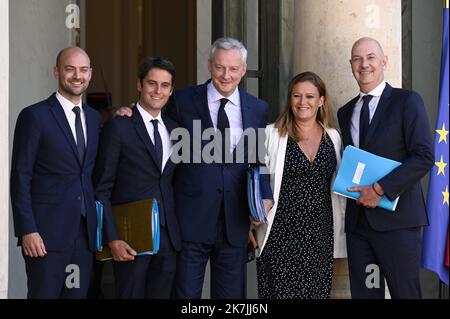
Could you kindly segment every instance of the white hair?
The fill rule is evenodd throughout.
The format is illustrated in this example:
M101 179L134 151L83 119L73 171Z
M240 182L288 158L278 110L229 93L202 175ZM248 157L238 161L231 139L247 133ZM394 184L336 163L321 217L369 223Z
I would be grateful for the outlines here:
M219 38L212 44L210 52L210 57L211 61L214 57L214 54L217 48L218 49L222 49L226 50L237 49L241 52L242 58L245 65L247 64L247 58L248 54L247 50L243 44L239 41L233 38L227 37L222 37L224 38Z

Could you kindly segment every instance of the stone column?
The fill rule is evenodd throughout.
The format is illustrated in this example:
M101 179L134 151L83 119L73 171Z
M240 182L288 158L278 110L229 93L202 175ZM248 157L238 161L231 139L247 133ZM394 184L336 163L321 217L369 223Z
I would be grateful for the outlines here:
M401 1L395 0L373 0L369 1L351 0L302 0L295 1L294 74L306 71L312 71L318 74L325 82L330 93L332 105L335 111L347 101L357 95L359 90L351 72L349 61L351 48L354 41L364 36L371 36L379 41L388 57L388 63L385 75L387 81L392 85L397 87L401 86L402 73L401 52L402 47L401 26Z
M0 121L0 212L0 251L2 252L0 255L0 299L7 299L8 283L8 240L9 234L8 230L9 220L9 182L9 143L8 139L9 133L9 0L0 0L0 31L0 59L0 110L2 115Z
M212 5L210 0L197 0L197 83L199 84L203 83L211 77L207 68L207 62L209 58L209 54L211 43L211 26L212 22L211 11L211 7Z
M386 80L393 86L400 87L402 82L402 68L401 5L401 1L395 0L373 0L369 1L351 0L302 0L295 2L294 55L294 75L304 71L312 71L318 74L326 83L331 99L331 104L335 113L342 106L350 99L356 96L359 91L357 84L352 75L349 62L351 47L355 40L364 36L369 36L375 38L379 41L388 57L388 64L385 76ZM332 298L350 298L347 259L336 259L334 266Z

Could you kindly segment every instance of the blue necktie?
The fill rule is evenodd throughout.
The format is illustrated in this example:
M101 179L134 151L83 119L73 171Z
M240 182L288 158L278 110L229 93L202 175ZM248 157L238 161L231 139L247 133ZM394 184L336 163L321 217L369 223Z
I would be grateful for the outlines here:
M154 143L155 151L159 168L162 174L162 166L163 150L162 141L158 128L158 121L159 120L155 119L150 121L152 122L154 129ZM164 209L163 205L159 205L159 210L160 224L164 226L165 224L165 216Z
M79 159L81 164L83 164L85 153L85 142L83 130L81 120L81 116L80 114L81 110L79 106L75 106L72 110L75 114L76 115L75 122L76 140L77 148ZM84 197L83 193L82 192L80 197L81 203L81 213L84 217L86 215Z
M222 161L224 164L225 160L225 154L229 152L230 148L229 143L226 143L226 129L230 127L228 118L224 108L225 108L225 106L229 100L223 97L220 101L220 105L218 113L217 122L217 129L221 132L222 136Z
M365 145L366 141L365 140L369 127L370 122L370 118L369 103L373 97L372 95L365 95L363 98L363 103L360 114L359 129L359 148L362 149Z

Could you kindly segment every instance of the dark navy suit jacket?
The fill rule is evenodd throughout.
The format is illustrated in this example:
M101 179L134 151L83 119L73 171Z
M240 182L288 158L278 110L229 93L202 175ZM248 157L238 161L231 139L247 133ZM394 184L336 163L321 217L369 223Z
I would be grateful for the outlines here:
M173 187L172 183L175 165L169 158L162 173L157 164L155 150L139 111L135 108L132 117L116 117L109 121L102 130L95 172L95 183L97 199L104 204L104 243L119 239L111 209L111 204L117 204L152 198L158 199L159 210L164 210L166 226L171 242L176 250L181 250L181 244L178 223L175 214ZM163 121L169 132L176 127L176 123L163 115Z
M22 236L30 233L37 232L41 235L47 250L62 251L73 247L80 225L80 216L82 209L81 195L84 195L89 241L89 248L94 251L97 220L94 201L94 191L92 181L92 177L97 149L100 126L100 117L98 113L87 105L83 104L86 117L87 142L84 162L80 162L74 138L63 109L54 94L47 99L22 110L17 120L14 136L12 160L11 181L11 196L15 234L19 239L20 245Z
M379 181L387 197L392 200L400 196L396 211L392 212L379 208L372 209L366 208L365 212L368 221L372 228L378 231L387 231L427 225L428 220L420 182L434 164L433 145L427 116L422 98L417 92L394 88L386 84L368 131L364 149L377 155L401 162L401 165ZM344 146L353 145L350 129L350 122L354 107L359 97L355 97L338 111L338 118L343 137ZM355 229L358 218L359 208L355 201L349 199L347 203L345 228L348 233Z
M194 120L198 120L197 124L202 134L205 129L213 128L207 100L207 83L175 92L174 97L174 102L167 107L167 114L177 121L180 127L187 129L190 135L190 160L194 160L192 154L197 154L200 160L195 163L182 163L178 165L174 180L175 190L176 213L179 218L182 240L192 242L215 243L217 222L223 202L226 227L227 239L232 246L243 247L247 245L248 232L250 226L249 213L246 191L246 170L249 164L248 157L244 156L244 162L224 164L216 163L206 163L195 150L195 143L200 143L200 137L194 135L195 127ZM268 104L256 98L242 90L239 90L244 131L249 128L257 129L266 127ZM262 191L264 198L272 198L269 176L265 176ZM258 151L255 147L244 144L245 155L254 154ZM212 140L201 140L201 149L208 144Z

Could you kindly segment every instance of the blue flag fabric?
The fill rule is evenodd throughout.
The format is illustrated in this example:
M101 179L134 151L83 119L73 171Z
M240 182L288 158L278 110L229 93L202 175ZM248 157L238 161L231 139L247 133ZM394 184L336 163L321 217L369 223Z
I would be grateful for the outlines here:
M435 164L431 172L428 191L427 204L429 219L429 226L424 229L422 260L422 267L432 271L438 274L441 281L448 285L449 283L449 270L445 264L446 246L448 233L449 213L449 171L448 167L449 155L449 82L449 9L447 4L444 10L443 41L441 63L440 91L439 102L439 108L435 134Z

